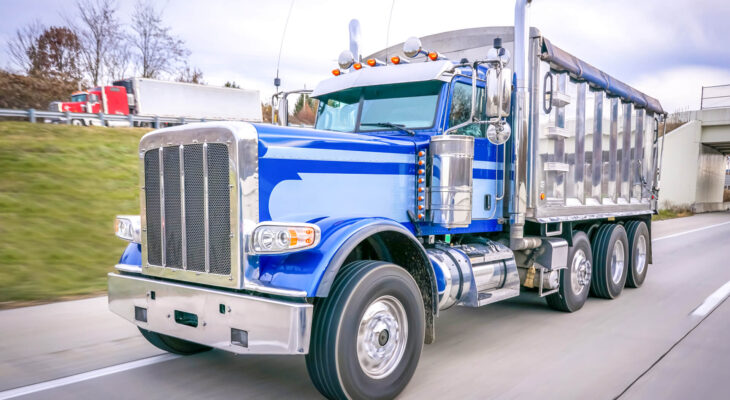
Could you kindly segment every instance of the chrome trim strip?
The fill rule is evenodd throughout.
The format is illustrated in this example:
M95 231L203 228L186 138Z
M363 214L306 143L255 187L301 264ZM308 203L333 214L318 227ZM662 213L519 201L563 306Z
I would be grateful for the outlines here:
M550 216L534 218L528 218L528 220L543 223L549 223L569 221L578 221L596 219L603 219L611 217L620 217L642 215L653 214L653 210L639 210L635 211L613 211L602 213L586 214L555 216Z
M187 249L186 226L185 190L184 156L184 145L179 145L179 162L180 184L181 217L181 246L182 266L183 270L187 270Z
M119 271L131 273L136 273L141 274L142 272L142 267L138 265L121 264L117 264L113 267Z
M210 274L209 245L209 211L208 207L209 203L208 194L208 144L204 142L203 147L203 188L204 226L204 239L205 261L205 272Z
M163 146L158 149L159 155L158 160L159 164L160 188L159 186L160 198L160 208L161 230L161 261L162 267L166 267L166 238L165 215L165 207L164 184L164 174L163 151Z

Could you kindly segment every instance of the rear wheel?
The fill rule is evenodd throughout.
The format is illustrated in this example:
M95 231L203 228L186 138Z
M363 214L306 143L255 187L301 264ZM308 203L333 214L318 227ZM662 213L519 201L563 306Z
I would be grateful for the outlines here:
M645 223L641 221L630 221L626 226L629 248L629 253L630 265L626 282L626 286L634 288L640 287L645 280L648 268L648 253L650 242L648 229Z
M629 247L626 232L623 226L615 224L607 224L600 227L593 239L592 245L594 257L594 268L591 286L591 291L595 296L610 299L616 298L620 295L625 284L628 272L629 258Z
M172 353L182 355L190 355L210 350L210 347L191 342L166 335L139 328L140 331L145 338L153 345L162 350Z
M592 265L592 255L590 243L586 234L580 231L573 232L573 245L569 250L567 268L560 270L560 283L559 292L546 296L547 304L552 308L560 311L569 312L573 312L579 310L584 304L588 296L591 281Z
M326 397L332 399L390 399L398 395L410 381L419 360L425 336L425 312L419 288L409 273L397 265L375 261L356 261L345 266L336 279L330 295L315 305L310 350L306 357L307 370L314 385Z

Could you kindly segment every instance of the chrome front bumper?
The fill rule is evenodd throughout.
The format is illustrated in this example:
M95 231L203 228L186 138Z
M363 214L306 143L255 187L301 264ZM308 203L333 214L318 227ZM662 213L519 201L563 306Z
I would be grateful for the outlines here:
M183 284L161 281L143 277L110 273L108 277L108 290L109 308L113 312L144 329L240 354L304 354L308 352L313 308L311 304L282 301Z

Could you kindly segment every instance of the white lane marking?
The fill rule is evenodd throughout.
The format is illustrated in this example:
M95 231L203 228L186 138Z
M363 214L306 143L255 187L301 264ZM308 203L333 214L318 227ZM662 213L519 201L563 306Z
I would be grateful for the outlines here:
M62 378L31 385L8 390L0 392L0 400L9 399L37 392L48 390L112 374L163 362L182 357L174 354L162 354L160 355L139 360L116 365Z
M704 317L715 308L722 302L730 295L730 280L705 299L703 303L694 310L691 315L695 316Z
M679 236L709 229L725 225L730 224L730 221L729 221L717 224L699 228L682 232L677 233L653 239L654 242Z

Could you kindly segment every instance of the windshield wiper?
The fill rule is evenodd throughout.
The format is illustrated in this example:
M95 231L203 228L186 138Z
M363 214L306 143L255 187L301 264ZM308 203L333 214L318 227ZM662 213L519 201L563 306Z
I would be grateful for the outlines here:
M376 123L362 123L359 125L366 126L371 126L386 127L395 129L408 134L412 136L415 136L415 132L409 129L405 128L405 126L401 124L397 124L386 122L378 122Z

